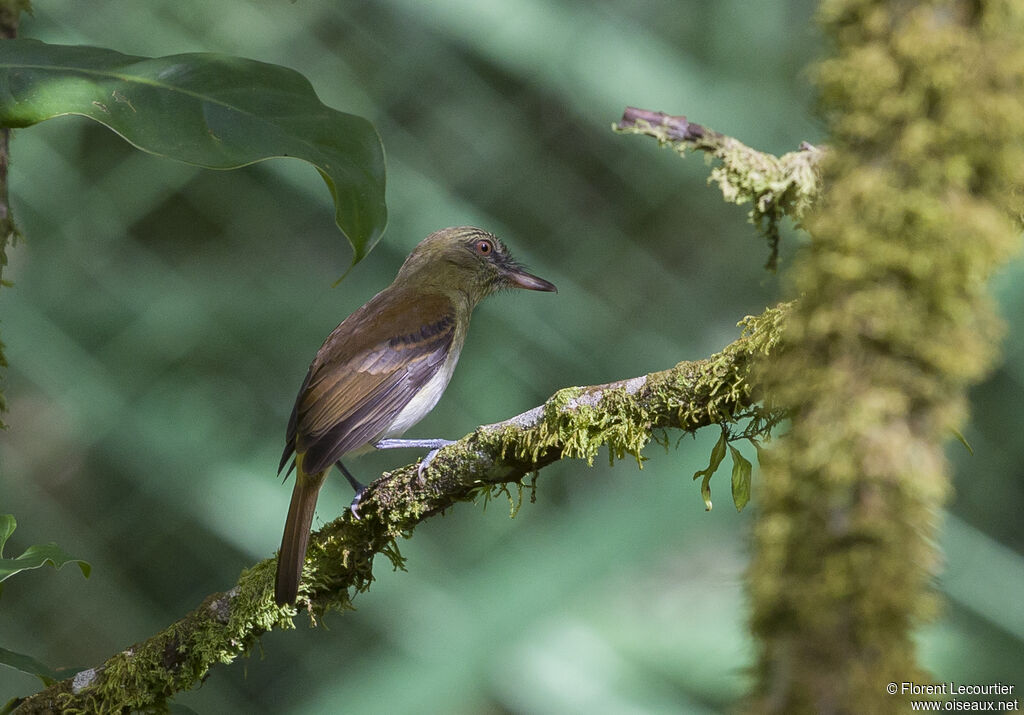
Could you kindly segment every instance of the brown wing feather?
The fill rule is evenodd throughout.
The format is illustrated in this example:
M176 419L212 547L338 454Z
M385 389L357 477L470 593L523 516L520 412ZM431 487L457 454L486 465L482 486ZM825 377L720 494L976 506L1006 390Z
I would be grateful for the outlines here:
M279 466L279 473L283 470L295 451L295 445L297 424L298 400L294 406L289 419L286 435L286 443ZM311 377L312 372L312 368L309 368L298 393L300 398L305 392ZM292 465L288 471L291 472Z
M376 439L390 427L399 413L442 366L455 338L456 321L454 308L446 297L435 296L409 301L396 300L385 293L380 294L344 321L327 339L311 365L297 399L289 424L282 469L294 452L303 453L303 470L311 475L327 469L345 453Z

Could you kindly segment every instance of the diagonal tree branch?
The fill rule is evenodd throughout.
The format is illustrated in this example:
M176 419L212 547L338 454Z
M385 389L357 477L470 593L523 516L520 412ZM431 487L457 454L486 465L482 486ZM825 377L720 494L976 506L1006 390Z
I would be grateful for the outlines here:
M299 601L314 617L329 609L351 609L350 592L366 590L372 581L373 556L381 552L400 565L396 539L408 537L417 524L460 501L469 501L493 488L504 489L560 459L584 459L590 464L603 446L612 460L630 455L641 461L641 452L660 429L695 430L703 426L730 422L759 397L750 379L752 362L775 349L789 305L782 305L743 320L744 334L721 352L701 361L683 362L667 370L609 384L562 389L538 407L502 422L483 426L440 452L421 479L414 464L383 475L371 485L360 506L361 521L347 513L312 535ZM162 632L111 657L105 663L52 686L24 700L16 712L113 712L159 707L174 693L194 687L215 663L227 663L250 649L261 634L275 627L291 628L296 610L276 606L272 597L276 559L266 559L243 572L232 590L210 595L193 611Z

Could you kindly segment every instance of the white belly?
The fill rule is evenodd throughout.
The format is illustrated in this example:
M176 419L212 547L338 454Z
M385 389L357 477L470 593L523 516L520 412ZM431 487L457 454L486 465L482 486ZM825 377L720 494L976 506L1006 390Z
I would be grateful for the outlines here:
M446 361L437 372L405 407L399 412L394 421L379 438L397 437L417 423L433 409L443 394L452 376L459 357L459 346L453 346Z

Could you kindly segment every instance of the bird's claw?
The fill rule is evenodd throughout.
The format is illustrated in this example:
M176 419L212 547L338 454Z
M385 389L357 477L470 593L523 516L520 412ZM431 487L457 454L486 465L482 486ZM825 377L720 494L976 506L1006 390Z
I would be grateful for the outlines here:
M420 462L417 468L417 476L421 484L424 479L425 471L441 449L455 443L455 441L442 439L412 440L394 439L383 439L373 445L379 449L404 448L429 448L430 450ZM361 519L358 510L361 500L367 489L351 475L339 460L337 465L356 492L355 496L349 507L356 521Z
M358 510L361 501L368 488L364 486L357 491L349 507L353 516L357 521L361 520Z
M336 465L345 477L355 492L355 494L350 506L353 515L356 520L360 520L358 509L361 500L368 487L357 480L353 476L340 460L337 460Z
M417 471L417 475L420 482L422 484L424 479L425 471L436 456L441 448L435 448L430 451L423 457L418 466Z

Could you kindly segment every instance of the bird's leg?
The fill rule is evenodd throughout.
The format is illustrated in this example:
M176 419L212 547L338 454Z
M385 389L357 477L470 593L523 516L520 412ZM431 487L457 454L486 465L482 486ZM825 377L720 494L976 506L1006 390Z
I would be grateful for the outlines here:
M347 469L339 459L336 464L336 465L356 492L358 493L365 490L366 486L354 478L354 477Z
M422 478L424 472L441 448L456 443L452 440L438 439L385 439L373 444L376 449L411 448L426 449L430 450L420 463L417 470L418 477ZM358 507L367 487L354 478L340 460L336 464L356 492L350 507L354 517L359 521Z
M418 477L422 478L425 470L433 460L440 449L450 445L455 444L455 441L442 439L385 439L378 442L373 446L378 449L405 448L411 448L426 449L430 450L426 456L421 460L417 470Z
M383 439L374 444L375 448L380 449L403 448L411 448L428 449L436 451L446 446L455 444L455 440L435 439Z
M353 477L353 476L347 469L339 459L336 463L336 465L345 477L355 491L355 495L351 503L350 508L355 518L359 521L358 506L367 487Z

